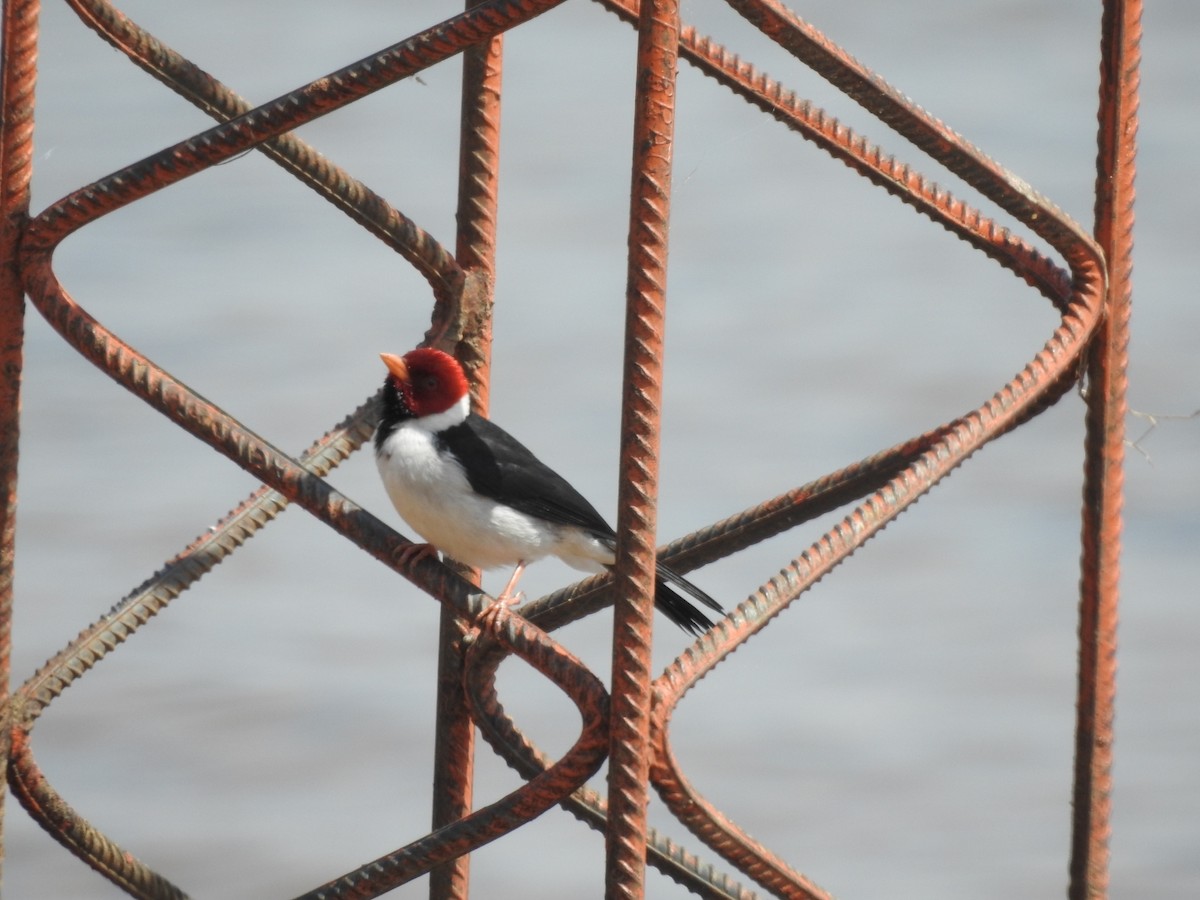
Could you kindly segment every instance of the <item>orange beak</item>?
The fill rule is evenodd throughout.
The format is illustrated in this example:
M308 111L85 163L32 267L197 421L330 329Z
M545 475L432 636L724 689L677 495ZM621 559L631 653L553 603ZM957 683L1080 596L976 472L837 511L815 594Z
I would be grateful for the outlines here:
M409 381L409 373L406 363L402 357L387 353L381 353L380 356L390 373L403 383Z

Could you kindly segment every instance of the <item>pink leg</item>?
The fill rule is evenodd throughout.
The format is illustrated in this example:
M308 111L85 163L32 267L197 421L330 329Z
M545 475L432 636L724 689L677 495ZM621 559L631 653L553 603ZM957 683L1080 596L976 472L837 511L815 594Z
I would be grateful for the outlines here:
M511 606L521 598L521 595L512 593L524 570L525 566L525 561L519 561L508 583L502 592L496 599L497 603L507 606Z

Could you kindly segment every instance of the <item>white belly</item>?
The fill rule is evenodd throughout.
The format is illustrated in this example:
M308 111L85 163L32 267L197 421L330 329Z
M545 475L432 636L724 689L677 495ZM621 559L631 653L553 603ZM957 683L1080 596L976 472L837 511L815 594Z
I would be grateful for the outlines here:
M386 439L376 460L386 491L400 515L421 538L457 561L484 569L533 561L549 555L558 556L572 566L588 571L599 571L612 560L612 553L595 539L575 529L559 527L473 493L459 462L437 452L434 436L425 429L404 424Z

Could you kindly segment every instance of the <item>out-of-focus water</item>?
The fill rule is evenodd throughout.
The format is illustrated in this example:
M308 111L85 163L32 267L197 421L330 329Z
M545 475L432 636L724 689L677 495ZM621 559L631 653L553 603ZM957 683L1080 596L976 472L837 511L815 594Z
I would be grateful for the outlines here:
M986 449L716 671L681 706L671 736L693 783L764 843L840 897L1061 897L1068 857L1083 404L1071 395L1034 422ZM34 748L49 780L83 816L197 897L291 896L410 841L428 829L436 604L297 509L290 511L69 690L36 726ZM680 78L659 534L667 540L948 419L982 402L1040 348L1056 322L1049 305L988 261L685 66ZM374 390L383 375L376 353L415 345L428 325L429 291L405 264L258 155L250 154L172 187L69 238L55 264L71 295L128 341L279 446L298 451ZM1191 899L1200 891L1200 606L1196 602L1198 419L1168 419L1200 407L1195 294L1198 190L1189 160L1200 122L1193 3L1152 3L1145 22L1131 406L1161 419L1129 458L1112 851L1113 896ZM507 36L493 414L610 513L614 510L634 33L598 6L573 1ZM31 311L23 418L14 668L16 683L255 487L251 479L94 372ZM1090 3L821 2L800 5L801 14L1085 224L1091 220L1099 11ZM207 121L52 4L43 11L34 208L207 126ZM458 7L436 3L167 4L137 0L125 12L248 98L261 102L430 25ZM449 62L306 128L303 136L452 247L459 65ZM604 857L599 837L558 810L474 855L476 895L489 898L599 897ZM122 897L42 834L10 798L3 892L11 898ZM700 27L928 172L914 152L717 4L691 2L685 13ZM801 529L695 574L705 589L733 606L818 537L826 523ZM578 721L567 703L511 662L501 672L504 703L549 750L566 748ZM368 454L359 454L331 476L338 489L394 522ZM604 616L561 634L600 673L609 665ZM518 783L482 750L477 792L482 804ZM523 587L534 595L575 577L550 561L530 571ZM687 642L664 623L656 637L664 666ZM682 890L651 872L648 897L678 897ZM657 806L652 820L686 839ZM395 893L422 897L424 880Z

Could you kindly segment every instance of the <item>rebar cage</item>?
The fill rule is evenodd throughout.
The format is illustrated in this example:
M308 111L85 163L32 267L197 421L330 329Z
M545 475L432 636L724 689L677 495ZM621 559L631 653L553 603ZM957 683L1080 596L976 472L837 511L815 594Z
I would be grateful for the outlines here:
M409 540L332 485L327 475L371 438L375 399L360 404L301 454L293 455L171 372L92 308L90 296L75 296L54 255L62 242L96 222L255 150L401 258L422 281L425 342L457 355L471 375L475 408L488 411L494 311L504 272L497 262L504 43L563 0L486 0L304 84L255 106L106 1L68 0L67 6L97 35L217 123L86 184L31 215L35 81L53 61L37 62L40 3L6 0L4 7L3 144L3 458L5 493L0 619L8 783L24 810L70 853L133 897L182 897L168 868L148 865L85 818L87 807L50 783L30 744L35 725L63 692L293 503L440 603L432 831L301 894L306 897L371 897L428 874L431 897L467 897L471 854L558 805L605 835L605 896L645 897L647 863L692 893L708 897L829 897L820 872L803 859L786 861L734 822L685 775L669 730L677 705L695 684L976 451L1035 417L1082 384L1086 417L1069 896L1107 895L1118 559L1120 544L1140 3L1109 0L1102 11L1095 225L1089 231L776 0L726 0L744 23L915 147L925 162L947 171L982 202L968 203L681 20L678 0L595 0L626 27L628 42L630 168L625 249L616 570L509 609L491 606L474 571L402 554ZM961 240L1048 301L1055 318L1014 367L1021 371L964 414L657 547L666 354L667 266L673 192L682 179L675 157L680 70L688 66ZM9 690L20 405L24 355L24 296L74 351L197 441L237 464L261 486L14 688ZM430 228L319 152L296 130L461 57L461 110L457 110L456 246L441 245ZM684 572L734 556L822 516L822 533L756 589L654 677L652 597L656 559ZM508 657L517 657L570 698L582 721L567 750L549 756L501 705L496 672ZM612 605L612 671L585 662L554 637L554 630ZM476 730L523 781L503 798L480 806L473 795ZM696 841L686 848L649 824L650 789ZM736 336L772 352L769 328ZM606 795L587 783L606 764ZM282 315L270 333L290 340ZM716 331L702 337L714 345L733 336Z

